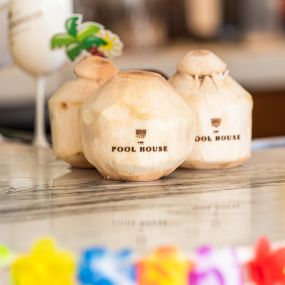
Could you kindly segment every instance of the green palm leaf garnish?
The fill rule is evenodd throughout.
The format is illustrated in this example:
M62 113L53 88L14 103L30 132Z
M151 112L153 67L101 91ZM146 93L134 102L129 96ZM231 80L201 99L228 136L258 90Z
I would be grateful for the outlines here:
M51 48L54 49L61 48L65 48L66 53L69 59L73 62L84 50L94 55L98 55L106 57L112 57L120 55L123 45L118 36L107 30L101 24L94 22L81 23L82 17L81 15L74 15L66 20L65 25L66 33L55 34L51 40Z
M66 52L70 60L74 61L81 53L83 50L82 46L80 46L82 45L78 43L74 43L69 45L66 47Z
M78 15L74 15L76 16L73 16L67 19L66 23L65 24L66 32L67 30L68 34L75 37L77 35L78 21L80 20L80 16Z
M51 45L52 49L58 48L65 47L73 43L77 42L76 38L68 34L57 34L52 38Z
M93 47L98 47L104 45L108 44L107 43L106 41L98 37L94 36L90 36L88 37L82 42L82 46L86 49L88 50L89 49Z
M85 39L96 34L103 28L100 24L94 23L87 23L87 25L80 30L78 31L77 35L77 39L81 42L85 41Z

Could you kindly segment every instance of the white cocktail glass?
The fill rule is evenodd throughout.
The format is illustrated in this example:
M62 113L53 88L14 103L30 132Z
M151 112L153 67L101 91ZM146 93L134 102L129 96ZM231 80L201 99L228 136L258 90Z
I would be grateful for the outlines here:
M64 31L64 22L72 14L72 0L10 0L9 5L9 36L11 53L16 63L24 70L32 75L36 81L36 104L35 131L33 143L35 147L46 148L49 146L46 138L45 127L45 79L47 75L58 70L66 62L66 57L63 50L52 50L50 46L50 42L53 35Z

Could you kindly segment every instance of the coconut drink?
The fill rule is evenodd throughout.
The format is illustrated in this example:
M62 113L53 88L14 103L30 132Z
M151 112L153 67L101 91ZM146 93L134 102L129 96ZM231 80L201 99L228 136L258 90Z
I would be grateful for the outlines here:
M54 49L64 48L67 56L71 62L78 61L74 68L74 72L77 78L66 83L58 89L49 101L49 106L52 136L53 150L56 157L65 161L73 167L84 168L94 168L84 157L80 133L79 114L82 103L100 87L117 73L119 69L107 58L112 58L121 54L123 45L118 36L110 31L105 29L100 23L92 22L82 23L82 15L74 15L67 19L65 24L66 32L54 35L51 41L51 47Z
M90 163L95 166L102 176L108 179L130 181L149 181L158 179L171 173L182 163L191 152L196 132L196 125L195 118L191 110L184 101L168 82L161 76L155 73L142 71L129 71L119 73L98 90L95 94L89 97L82 106L80 116L81 126L80 126L84 152L85 156Z
M196 114L198 127L193 150L182 165L183 168L204 169L216 169L236 167L243 164L250 158L251 154L252 124L252 115L253 101L251 95L229 75L226 64L219 58L211 52L198 50L190 52L178 63L176 73L169 81L181 95Z
M49 101L49 108L52 134L53 150L56 157L65 161L74 167L83 168L88 168L92 167L84 157L80 133L79 115L81 104L90 96L95 93L95 91L118 72L118 69L114 66L110 60L95 56L91 56L84 59L77 64L74 69L77 79L67 82L56 91Z

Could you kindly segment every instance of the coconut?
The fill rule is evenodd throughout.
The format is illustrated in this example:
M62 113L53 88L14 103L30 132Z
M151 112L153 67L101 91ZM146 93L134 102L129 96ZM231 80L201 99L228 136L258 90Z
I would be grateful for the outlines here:
M74 70L77 77L77 79L68 82L58 89L49 101L49 108L51 125L53 150L56 157L65 161L73 167L84 168L89 168L93 167L86 159L83 153L83 151L79 127L79 115L81 104L101 86L118 72L118 69L113 65L111 61L100 57L91 56L85 58L76 65Z
M81 123L81 131L84 153L88 161L107 179L130 181L149 181L158 179L171 173L184 161L191 151L196 133L196 125L195 118L191 110L184 101L168 82L160 75L152 72L138 71L120 72L94 94L88 98L82 106L80 119Z
M177 73L169 80L173 87L178 91L195 113L198 121L198 131L193 150L181 167L199 169L215 169L235 167L241 165L249 159L251 155L252 121L252 113L253 103L251 95L232 78L228 73L226 64L214 54L208 51L190 51L177 66Z

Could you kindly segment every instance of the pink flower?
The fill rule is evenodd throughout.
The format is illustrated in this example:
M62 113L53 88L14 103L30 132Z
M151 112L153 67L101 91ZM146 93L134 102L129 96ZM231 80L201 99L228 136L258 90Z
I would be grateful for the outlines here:
M189 284L194 285L242 285L243 283L241 267L238 263L237 258L235 252L232 248L225 248L216 250L210 247L201 247L196 254L196 259L195 265L193 269L189 275Z

